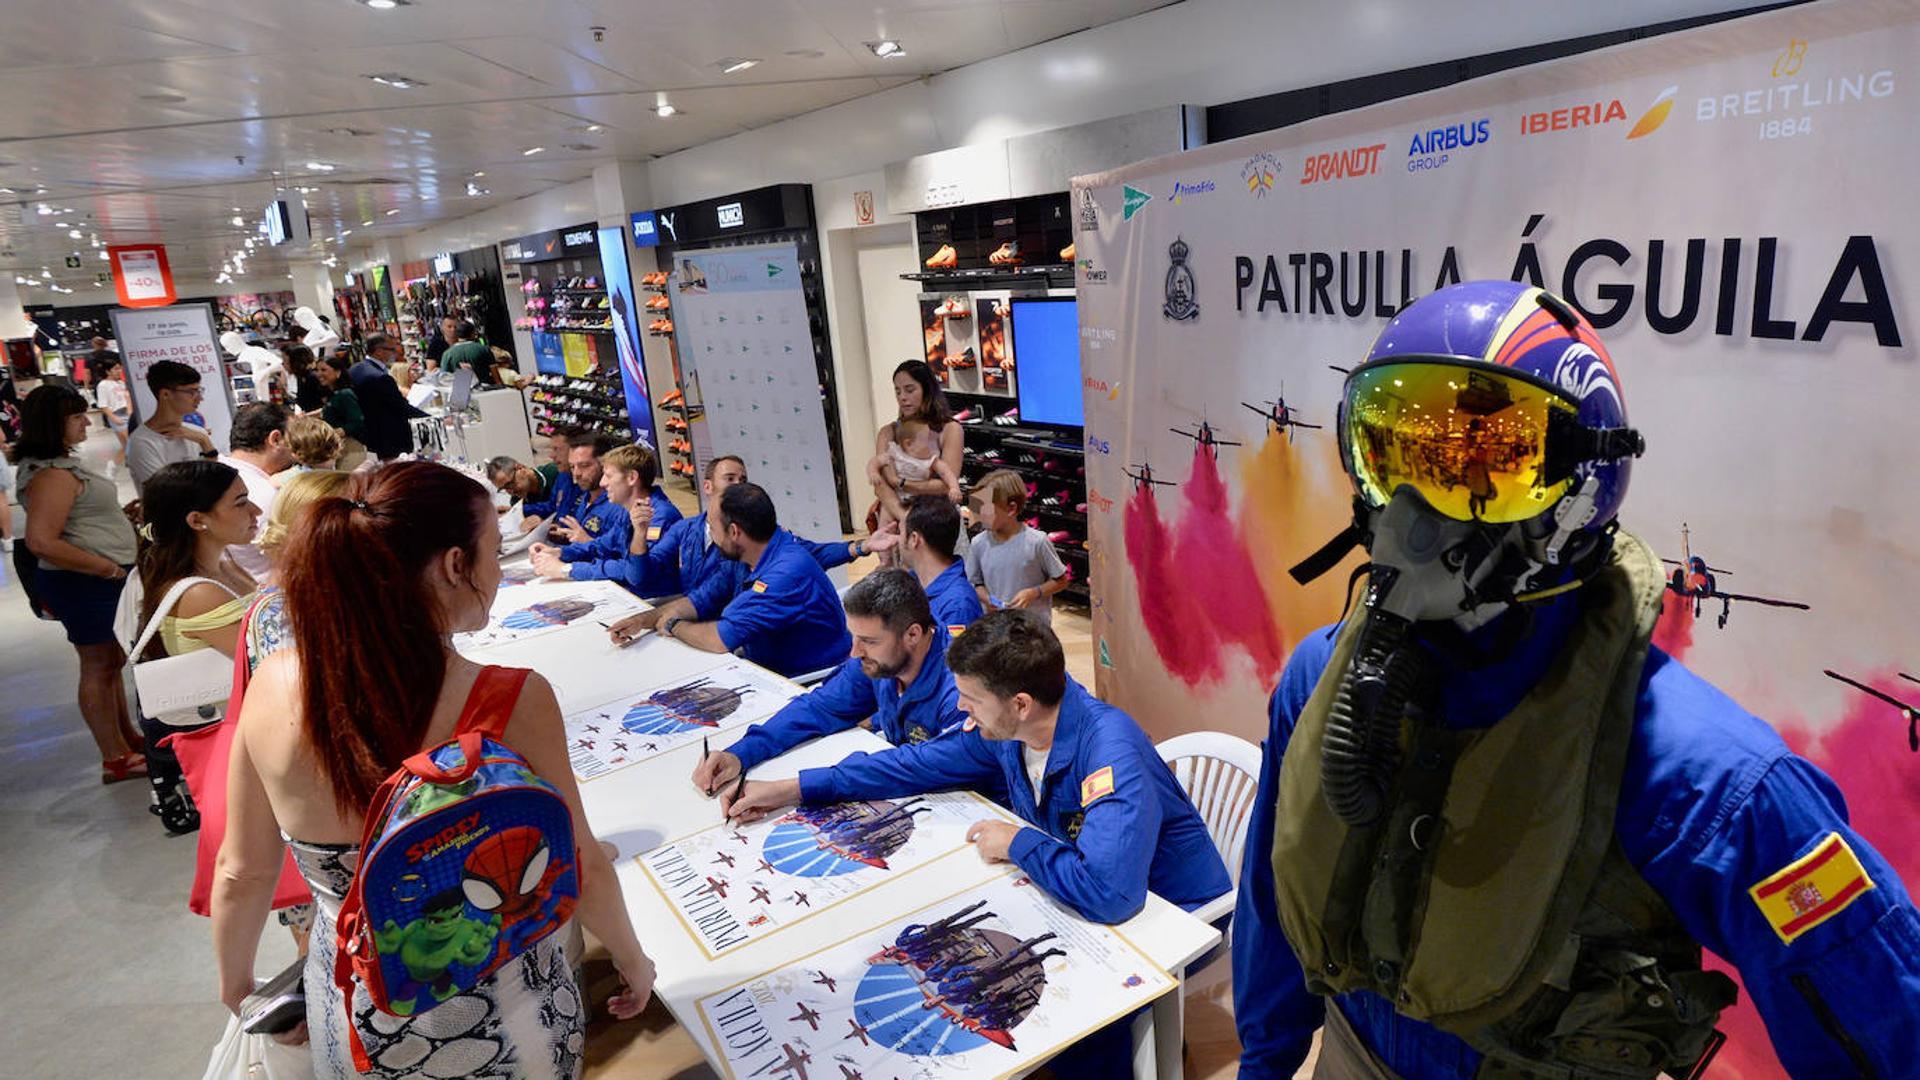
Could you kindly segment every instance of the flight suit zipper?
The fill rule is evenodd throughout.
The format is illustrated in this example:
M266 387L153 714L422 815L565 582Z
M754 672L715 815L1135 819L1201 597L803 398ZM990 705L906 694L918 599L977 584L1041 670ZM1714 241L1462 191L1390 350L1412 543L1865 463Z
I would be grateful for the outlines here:
M1820 1025L1842 1048L1854 1065L1863 1080L1877 1080L1878 1074L1866 1052L1860 1045L1840 1024L1839 1019L1806 974L1798 974L1790 976L1790 982L1804 999Z

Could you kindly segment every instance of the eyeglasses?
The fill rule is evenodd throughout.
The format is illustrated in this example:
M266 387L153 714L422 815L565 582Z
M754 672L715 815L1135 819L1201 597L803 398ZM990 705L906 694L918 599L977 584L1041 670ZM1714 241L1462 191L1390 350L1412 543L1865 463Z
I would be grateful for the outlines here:
M167 392L183 394L191 397L197 400L203 398L205 394L205 390L203 386L196 384L194 385L168 388Z

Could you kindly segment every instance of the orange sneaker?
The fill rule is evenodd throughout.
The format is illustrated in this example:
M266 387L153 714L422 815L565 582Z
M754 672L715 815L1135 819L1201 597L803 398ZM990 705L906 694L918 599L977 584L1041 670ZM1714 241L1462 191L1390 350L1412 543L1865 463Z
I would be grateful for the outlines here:
M658 332L664 335L671 335L673 332L673 323L671 319L662 319Z
M1061 261L1070 263L1074 261L1077 253L1077 244L1070 243L1067 247L1061 250L1060 255Z
M670 306L670 300L663 294L651 298L645 305L646 310L667 310Z
M924 265L929 269L950 269L957 266L957 252L951 244L943 245L930 257L926 260Z
M940 316L950 319L964 319L971 316L971 307L959 297L951 297L937 310Z
M989 263L995 265L1018 265L1022 262L1017 241L1006 241L989 256Z

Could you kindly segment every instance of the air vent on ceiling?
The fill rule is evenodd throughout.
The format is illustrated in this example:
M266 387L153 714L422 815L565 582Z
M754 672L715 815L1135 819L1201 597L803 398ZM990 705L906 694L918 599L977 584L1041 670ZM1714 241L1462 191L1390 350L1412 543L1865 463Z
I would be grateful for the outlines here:
M371 177L373 178L358 179L345 182L346 186L406 186L409 182L401 179L386 177Z
M568 143L563 145L562 148L569 151L578 152L594 152L600 149L596 144L582 143Z

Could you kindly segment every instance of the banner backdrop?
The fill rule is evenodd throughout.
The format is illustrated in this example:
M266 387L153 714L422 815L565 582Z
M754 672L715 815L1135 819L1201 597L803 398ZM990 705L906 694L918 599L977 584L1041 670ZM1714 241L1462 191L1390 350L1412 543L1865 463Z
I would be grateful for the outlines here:
M1482 278L1525 280L1559 292L1586 312L1610 348L1632 420L1650 447L1635 467L1621 521L1668 559L1706 558L1720 593L1806 604L1809 610L1713 597L1695 606L1672 591L1656 642L1770 722L1842 784L1856 825L1914 885L1920 883L1920 769L1900 710L1823 673L1828 669L1904 702L1919 704L1920 638L1920 455L1913 440L1920 316L1911 262L1920 260L1913 61L1920 56L1920 10L1908 3L1829 0L1533 67L1075 181L1095 625L1100 695L1130 710L1157 738L1200 727L1264 738L1267 697L1293 644L1340 615L1354 558L1304 589L1285 573L1349 522L1351 493L1332 432L1342 379L1398 307L1444 283ZM1777 1072L1750 1012L1725 1056L1749 1077Z
M124 366L124 376L131 395L134 419L142 423L154 414L157 404L146 378L153 364L166 359L186 364L200 373L204 394L197 413L215 446L225 453L235 409L231 383L216 336L212 308L204 303L155 308L112 308L109 313Z

